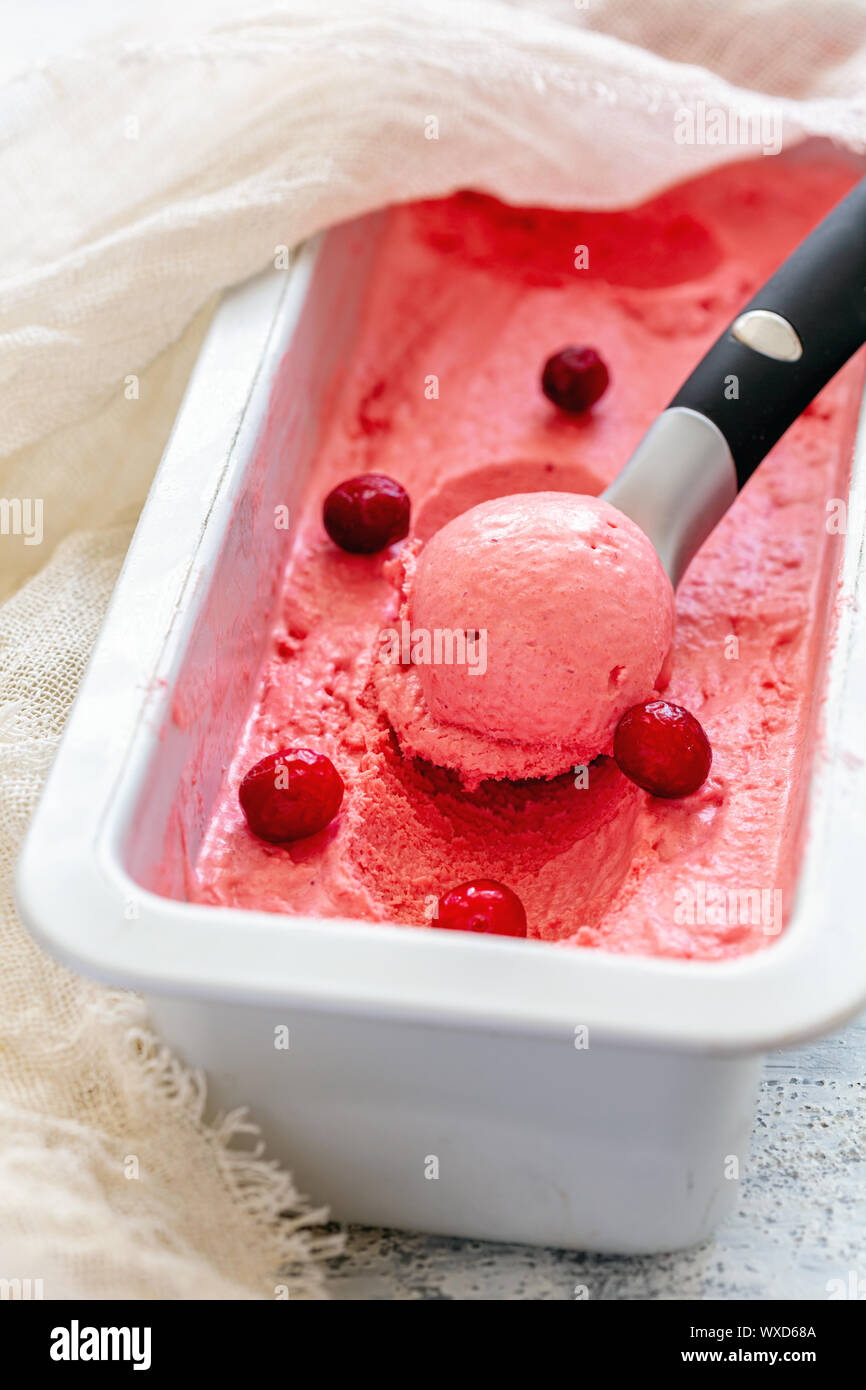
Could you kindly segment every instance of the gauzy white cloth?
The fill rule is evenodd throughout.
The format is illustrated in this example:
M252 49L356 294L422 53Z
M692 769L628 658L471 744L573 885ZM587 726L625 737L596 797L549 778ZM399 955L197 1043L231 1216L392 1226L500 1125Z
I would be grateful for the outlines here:
M532 7L499 0L329 0L253 5L196 2L143 10L127 35L19 73L0 88L0 499L0 797L0 1278L40 1279L45 1297L207 1298L320 1297L324 1291L314 1213L260 1151L256 1133L242 1115L209 1117L201 1078L186 1071L148 1033L138 1000L77 978L33 945L16 918L10 885L15 857L218 291L273 262L278 248L377 205L475 186L511 201L597 207L629 204L714 164L819 134L859 152L866 142L866 10L841 0L654 0L547 0Z

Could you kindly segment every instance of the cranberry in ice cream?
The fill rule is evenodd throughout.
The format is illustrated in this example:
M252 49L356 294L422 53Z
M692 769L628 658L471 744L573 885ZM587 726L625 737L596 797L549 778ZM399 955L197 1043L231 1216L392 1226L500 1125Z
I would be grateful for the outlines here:
M527 937L556 945L715 962L773 946L785 924L801 855L802 806L811 765L826 618L844 541L827 527L828 501L845 496L859 370L846 367L781 439L696 556L677 588L676 636L663 698L695 717L713 748L708 776L685 800L650 794L621 772L608 742L582 772L569 763L528 778L533 757L591 727L573 760L582 764L615 732L618 665L636 685L623 700L651 703L672 620L671 598L636 536L617 536L623 580L601 591L599 602L613 602L616 633L581 628L580 583L602 563L603 507L585 502L608 487L675 390L761 284L856 180L845 163L806 151L796 157L738 161L622 213L512 208L474 194L389 210L354 342L328 392L310 483L298 509L284 575L276 577L270 639L236 746L225 748L226 771L189 878L189 896L200 902L318 918L340 917L434 929L433 906L458 885L491 881L515 893L525 911ZM346 787L338 813L317 835L280 845L252 833L237 797L242 779L263 759L287 747L329 757ZM374 474L395 480L411 498L410 532L381 553L347 553L322 526L322 502L344 480ZM446 622L487 631L487 673L383 659L383 635ZM519 516L540 542L498 576L509 595L491 585L485 613L460 605L484 580L471 558L478 518L511 511L514 498L536 498ZM584 411L562 410L541 392L538 372L552 352L567 343L592 343L611 369L609 387ZM568 514L588 524L556 539L544 517L548 494L569 495ZM524 754L523 775L490 776L492 755ZM627 753L631 774L644 776L647 731ZM291 410L277 399L275 429L290 431ZM504 620L523 605L538 609L529 625ZM600 681L591 699L585 687L588 651ZM553 645L554 657L534 664L532 641ZM637 632L637 614L657 614L658 630ZM574 270L574 245L590 247L588 268ZM439 748L413 754L416 740L439 736ZM496 652L499 642L513 673L510 690ZM636 569L648 586L645 600L635 595ZM473 580L460 585L458 561Z
M380 700L405 752L460 771L469 786L489 777L551 777L611 751L614 731L622 714L653 692L673 637L674 592L651 543L636 524L601 498L565 492L536 492L496 498L473 507L438 530L406 568L403 618L413 634L430 635L430 650L408 667L393 659L377 677ZM441 644L465 633L471 659L460 663ZM437 633L441 660L433 660Z

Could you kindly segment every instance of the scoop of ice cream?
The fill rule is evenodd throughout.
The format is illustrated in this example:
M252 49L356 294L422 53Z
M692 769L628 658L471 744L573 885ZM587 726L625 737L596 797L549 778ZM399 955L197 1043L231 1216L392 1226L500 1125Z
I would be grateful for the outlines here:
M602 499L570 493L540 492L503 497L477 505L442 527L417 554L405 556L399 643L383 651L376 678L381 703L405 752L458 770L471 785L485 777L551 777L611 750L616 725L626 709L649 698L655 688L673 636L675 596L651 542L634 522Z

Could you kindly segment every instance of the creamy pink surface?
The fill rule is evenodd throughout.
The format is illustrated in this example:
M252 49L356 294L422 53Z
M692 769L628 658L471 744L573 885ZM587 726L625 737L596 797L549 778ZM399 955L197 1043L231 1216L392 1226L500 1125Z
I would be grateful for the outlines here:
M469 509L437 531L405 568L400 618L418 638L409 666L386 646L373 674L377 695L405 753L457 770L470 788L487 777L521 778L557 775L611 751L616 723L628 708L652 695L673 637L674 599L670 583L649 540L635 523L602 499L561 492L535 492L494 499ZM466 656L441 634L477 633Z
M800 820L825 645L824 618L843 539L826 527L828 500L844 495L857 367L842 374L778 445L697 557L677 593L677 634L667 696L693 710L708 732L715 754L710 778L697 795L679 802L655 801L624 779L609 757L593 763L586 778L485 782L468 791L455 773L401 754L372 680L381 629L399 620L399 546L388 556L350 556L335 549L321 528L321 498L341 478L366 470L391 474L413 496L413 550L470 507L510 493L599 493L725 323L853 180L850 171L825 158L735 165L672 191L643 208L615 215L509 209L476 195L392 210L372 281L357 347L331 408L330 425L294 541L269 649L237 749L226 749L226 773L189 890L198 901L325 917L343 915L426 926L431 903L452 884L477 876L501 879L523 898L531 936L588 947L712 960L771 944L790 905L800 846ZM283 848L258 841L248 832L236 800L240 777L263 754L285 745L306 745L331 755L347 783L342 813L322 834ZM611 388L586 418L564 418L540 394L537 375L547 355L571 340L596 346L611 366ZM540 719L562 715L558 669L550 705L540 675L535 691ZM590 270L573 270L573 247L590 247ZM750 904L744 921L728 894ZM758 921L754 893L767 895Z

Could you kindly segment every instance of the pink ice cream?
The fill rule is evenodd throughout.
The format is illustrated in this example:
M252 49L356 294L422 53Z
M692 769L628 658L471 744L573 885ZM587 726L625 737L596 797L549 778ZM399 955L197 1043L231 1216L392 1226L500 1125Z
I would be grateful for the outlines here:
M507 595L489 594L489 696L478 678L414 668L392 676L418 698L391 708L376 678L383 629L400 627L402 598L393 581L403 557L427 556L410 598L435 625L443 615L477 626L483 616L461 607L464 585L431 563L452 537L472 545L473 508L511 495L600 494L715 337L785 256L854 182L852 170L823 152L732 164L622 213L517 209L474 194L390 211L358 334L328 397L325 433L275 601L272 637L236 747L225 748L226 771L187 891L197 901L315 917L345 916L430 929L429 904L453 885L479 876L501 880L522 898L532 937L570 946L714 961L773 945L787 917L801 854L802 811L816 730L827 616L844 539L827 529L828 501L846 495L859 366L847 367L777 445L693 562L678 589L676 641L665 696L694 712L713 743L713 769L700 791L681 801L657 801L623 778L612 758L600 756L583 776L484 781L470 790L444 756L408 757L398 742L428 699L462 748L476 735L486 758L503 737L569 739L591 727L603 748L620 694L607 690L615 666L625 665L629 681L653 683L666 635L665 602L637 595L631 557L613 632L599 632L585 671L567 637L580 619L579 582L592 549L561 573L549 545L523 559ZM237 788L246 770L272 750L295 744L328 754L347 785L339 815L321 834L282 847L251 835L238 804ZM384 556L351 556L336 549L321 527L322 499L337 482L359 472L385 472L406 486L414 504L411 539ZM611 368L611 388L585 417L565 417L542 396L537 378L548 355L569 340L595 345ZM501 619L549 592L552 611L535 631ZM535 669L526 643L566 639ZM648 637L633 630L636 614L663 619ZM521 689L502 690L511 659L521 671ZM573 247L589 246L589 268L575 271ZM590 670L605 677L591 695L583 689ZM744 914L731 907L731 895L759 906Z
M614 731L621 714L653 693L673 636L674 600L671 585L649 540L635 523L602 499L564 492L533 492L484 501L443 526L405 566L402 619L415 646L409 667L386 651L374 675L381 704L405 752L457 770L470 788L486 778L552 777L611 751Z

